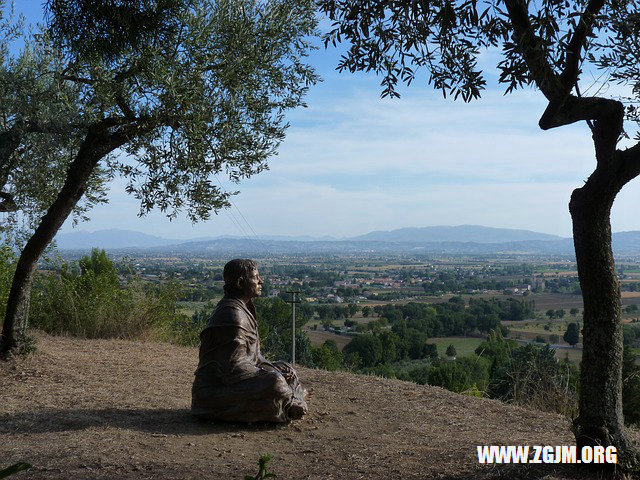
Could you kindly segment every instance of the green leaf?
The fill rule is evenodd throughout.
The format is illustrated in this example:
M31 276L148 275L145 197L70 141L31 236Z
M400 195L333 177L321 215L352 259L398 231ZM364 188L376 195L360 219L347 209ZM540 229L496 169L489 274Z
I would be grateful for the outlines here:
M32 464L22 462L21 463L17 463L2 470L0 470L0 479L8 477L22 471L32 468Z

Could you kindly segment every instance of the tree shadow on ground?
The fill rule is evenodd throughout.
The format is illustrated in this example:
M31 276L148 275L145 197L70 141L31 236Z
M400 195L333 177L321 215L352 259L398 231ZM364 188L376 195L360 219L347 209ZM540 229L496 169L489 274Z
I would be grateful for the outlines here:
M171 435L181 434L202 435L216 433L247 432L276 430L287 424L259 423L249 424L203 421L193 416L188 409L152 409L132 408L128 409L114 408L105 409L53 409L36 412L25 412L0 415L0 434L48 433L55 432L74 431L97 427L111 427L137 430L144 432Z

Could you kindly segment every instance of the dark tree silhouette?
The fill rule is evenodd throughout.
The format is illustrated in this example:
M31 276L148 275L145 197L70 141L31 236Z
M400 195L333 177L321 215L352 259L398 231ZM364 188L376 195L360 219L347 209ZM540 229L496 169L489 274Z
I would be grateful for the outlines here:
M574 346L579 342L579 327L577 323L573 322L569 323L565 332L563 336L563 340L569 344L569 345Z

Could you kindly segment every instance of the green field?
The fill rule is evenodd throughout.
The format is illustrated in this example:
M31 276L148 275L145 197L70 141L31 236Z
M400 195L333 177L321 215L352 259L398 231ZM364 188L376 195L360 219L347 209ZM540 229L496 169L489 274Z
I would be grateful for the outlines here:
M570 362L576 365L579 365L581 360L582 354L582 348L576 348L555 349L555 355L558 360L563 360L566 358L568 358Z
M449 345L453 345L456 350L458 356L465 356L473 353L478 346L485 338L463 337L443 337L441 338L432 338L427 341L428 343L437 345L438 353L440 356L444 355L446 350Z
M206 306L208 302L194 301L178 301L177 304L178 312L186 315L191 316L198 310L200 310ZM215 298L215 302L219 301Z
M572 317L568 316L563 319L550 321L549 320L539 321L530 320L526 321L506 321L501 323L509 329L511 338L518 338L518 335L522 333L521 338L530 338L530 334L546 336L552 334L556 334L562 337L566 330L569 323L574 322L581 322L582 318L580 317Z

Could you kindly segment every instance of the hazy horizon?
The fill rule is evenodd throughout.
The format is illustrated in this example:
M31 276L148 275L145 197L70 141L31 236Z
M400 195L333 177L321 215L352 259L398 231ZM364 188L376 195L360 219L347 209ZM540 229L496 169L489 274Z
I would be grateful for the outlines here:
M339 237L328 235L317 236L313 235L290 235L278 233L260 233L256 235L259 237L289 237L294 238L298 237L319 238L331 238L337 240L348 239L365 235L376 232L383 232L407 229L438 228L473 227L497 229L519 230L550 235L556 235L552 233L528 229L511 229L504 227L497 227L486 225L425 225L421 226L414 226L400 227L396 229L382 230L376 230L357 233L354 235ZM64 235L76 233L85 234L92 234L109 231L127 231L154 236L170 240L190 240L207 237L212 238L222 237L253 238L254 234L246 235L238 233L223 233L219 235L201 235L185 237L171 237L152 232L144 232L136 229L115 227L95 229L90 230L81 227L91 222L81 224L71 230L59 231L59 233ZM558 236L560 238L568 238L570 237ZM623 233L621 232L611 232L614 233Z

